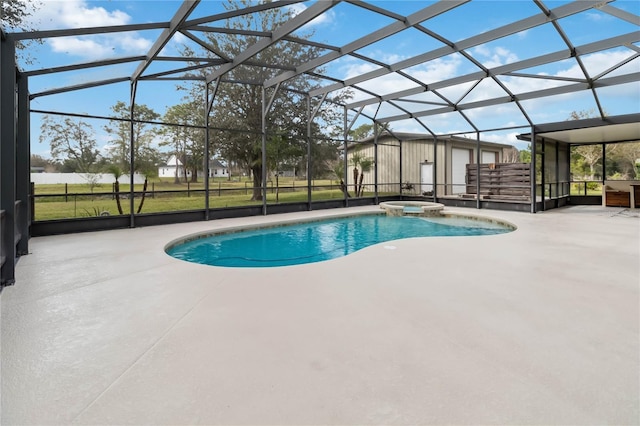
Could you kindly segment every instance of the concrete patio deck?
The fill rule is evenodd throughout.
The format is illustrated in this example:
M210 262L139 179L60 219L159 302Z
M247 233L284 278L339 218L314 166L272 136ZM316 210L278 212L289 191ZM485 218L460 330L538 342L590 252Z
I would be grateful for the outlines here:
M330 216L344 209L36 238L30 241L31 254L18 261L17 284L1 293L1 424L356 424L639 424L640 411L640 219L631 210L581 206L534 214L477 210L469 212L505 219L519 226L514 233L481 237L417 238L392 242L394 251L378 245L332 261L283 268L233 269L190 264L168 257L163 251L164 244L183 235L213 228L310 216Z

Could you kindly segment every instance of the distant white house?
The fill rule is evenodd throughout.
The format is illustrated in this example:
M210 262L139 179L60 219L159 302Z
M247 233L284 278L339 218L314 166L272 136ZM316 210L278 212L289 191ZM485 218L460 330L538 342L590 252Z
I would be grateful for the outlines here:
M175 155L171 155L165 164L159 166L158 171L158 176L162 178L166 177L170 178L175 176L182 177L184 176L184 168L182 163ZM190 177L191 175L190 171L187 170L187 177Z
M185 171L183 163L174 154L167 160L166 164L159 166L158 171L158 176L161 177L171 178L177 176L180 178L185 176ZM221 161L214 159L209 162L209 177L229 177L229 169ZM187 169L186 174L187 178L191 178L191 170ZM203 172L198 169L198 175L202 177Z
M226 178L229 177L229 170L227 166L217 159L212 159L209 164L209 177L222 177Z

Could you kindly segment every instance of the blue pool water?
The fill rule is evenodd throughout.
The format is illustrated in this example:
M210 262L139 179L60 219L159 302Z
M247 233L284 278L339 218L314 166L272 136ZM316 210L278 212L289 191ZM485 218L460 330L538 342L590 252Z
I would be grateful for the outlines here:
M323 261L347 255L365 247L383 242L405 238L435 236L472 236L498 234L512 231L509 227L488 222L467 219L445 218L425 218L402 216L370 215L334 219L207 236L176 245L167 249L167 254L182 260L209 265L231 267L266 267L283 266Z

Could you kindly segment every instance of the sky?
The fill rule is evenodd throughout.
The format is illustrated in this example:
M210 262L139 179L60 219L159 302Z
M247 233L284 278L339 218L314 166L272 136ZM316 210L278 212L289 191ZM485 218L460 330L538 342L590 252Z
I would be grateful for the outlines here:
M40 0L31 20L31 26L40 30L107 26L169 21L182 2L171 0L96 1L88 0ZM27 55L34 63L21 65L23 69L30 70L97 60L146 54L161 29L93 36L51 38L41 45L32 45ZM428 20L428 29L455 42L541 12L532 1L474 1ZM473 58L489 68L561 50L567 46L549 24L466 49ZM307 25L304 30L314 32L312 40L342 46L396 21L344 1ZM31 102L31 109L92 114L106 116L117 101L129 101L129 83L125 82L86 90L36 98ZM636 26L595 9L560 21L563 30L574 45L581 46L601 39L638 31ZM411 28L356 52L387 64L394 64L442 46L440 42ZM522 103L535 123L565 121L572 111L595 110L593 98L588 91L546 99L532 99ZM30 93L97 80L131 75L137 62L102 68L31 77L29 81ZM459 53L404 69L411 77L429 84L466 74L478 69ZM640 82L598 90L605 111L610 115L640 112ZM176 89L176 83L140 82L135 102L149 106L162 115L169 106L182 102L184 93ZM469 117L482 123L486 129L527 124L514 102L501 105L468 111ZM458 99L466 94L465 102L495 97L505 93L490 78L475 87L471 83L443 89L441 93L450 99ZM583 64L592 77L635 54L631 48L616 48L585 56ZM328 73L343 80L380 68L374 64L352 57L344 57L327 66ZM409 79L390 74L361 84L362 88L384 95L416 86ZM466 132L471 128L456 112L423 119L431 128L438 133ZM584 77L579 63L572 58L529 70L533 74L543 74L555 77ZM560 80L544 80L512 76L501 80L514 94L566 84ZM417 0L370 2L405 17L433 3ZM528 133L528 128L483 132L482 140L512 144L521 149L527 145L515 139L518 133ZM32 153L49 157L48 145L38 142L42 114L32 114ZM224 1L203 0L192 14L192 18L224 12ZM162 55L176 56L184 45L194 45L185 35L177 34L163 50ZM86 120L94 127L99 144L104 150L110 141L102 120ZM640 2L633 0L618 0L611 4L617 8L636 15L640 14ZM364 109L369 115L393 116L403 113L386 104L378 110L376 104ZM392 123L394 131L425 132L412 119ZM640 72L640 59L636 59L613 71L610 75ZM421 102L442 101L431 94L414 95L413 100ZM291 6L299 13L314 2L308 1ZM569 3L565 1L544 2L551 9ZM365 92L356 91L354 101L370 98ZM409 110L423 104L407 102L404 106ZM163 64L158 64L153 71L160 71Z

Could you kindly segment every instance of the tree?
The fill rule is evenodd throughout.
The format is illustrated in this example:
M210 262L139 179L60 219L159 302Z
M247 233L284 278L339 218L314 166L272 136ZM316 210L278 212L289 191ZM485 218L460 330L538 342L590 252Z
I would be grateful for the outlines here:
M339 148L342 144L340 142L330 139L326 139L315 143L311 142L311 177L316 179L330 177L334 174L333 166L332 165L338 158ZM306 163L300 166L305 167Z
M56 172L60 165L54 161L37 154L30 154L30 167L36 167L43 168L45 172Z
M156 120L161 116L146 105L134 105L134 123L133 127L134 137L134 171L144 173L157 168L160 154L157 149L152 146L157 132L145 122ZM111 162L126 171L130 171L130 140L131 130L129 105L119 101L111 107L115 120L111 120L108 125L104 126L104 130L111 136L110 145L107 149Z
M299 159L304 153L302 144L297 144L293 143L287 139L286 135L273 135L267 147L267 158L268 166L274 173L276 181L276 202L279 202L279 176L283 166L287 168L287 169L296 168Z
M503 162L506 163L516 163L520 161L520 153L517 148L513 147L509 147L507 148L503 148Z
M112 163L107 169L108 172L113 175L114 179L114 191L117 208L120 215L123 215L123 209L121 204L120 195L119 179L123 174L123 173L119 166Z
M530 163L531 161L531 144L528 144L526 148L519 151L519 161L523 163Z
M355 197L361 197L363 193L364 188L363 181L365 172L369 172L373 165L373 161L370 157L366 157L357 149L352 155L349 161L353 167L354 189Z
M21 0L0 0L0 22L4 31L9 30L14 31L18 30L23 31L30 31L34 29L29 23L29 17L40 7L42 3L36 0L31 0L27 1ZM30 41L20 41L16 43L17 50L23 50L31 43L42 43L41 39L35 39ZM29 56L21 55L23 60L28 64L33 63L33 59Z
M262 67L243 64L236 67L225 75L223 81L219 84L212 110L212 118L217 129L231 129L226 131L217 130L213 136L220 156L241 166L253 177L253 187L252 200L262 200L262 174L263 168L262 159L262 82L278 74L280 70L268 67ZM210 57L219 58L212 53L217 51L220 58L235 58L259 40L259 36L246 32L251 31L271 32L291 19L293 12L286 8L273 8L254 13L225 23L230 32L207 33ZM287 134L287 140L294 144L306 139L307 114L306 99L301 93L306 93L313 87L314 81L306 75L286 81L287 88L295 90L279 89L267 117L267 139L271 142L273 134ZM252 62L289 65L305 63L323 53L321 47L282 40L252 57ZM322 134L318 121L327 127L339 122L337 112L326 102L312 125L312 135ZM226 10L237 10L253 4L250 0L230 0L225 5ZM269 89L265 95L269 98L274 95L273 89ZM183 53L188 56L194 54L186 47ZM307 38L312 35L299 33L296 37Z
M81 120L75 120L68 118L60 119L45 115L42 121L41 128L41 133L39 140L41 143L46 141L50 144L51 155L54 159L62 161L75 171L86 173L94 172L100 156L96 141L94 137L94 131L91 125Z
M348 189L344 181L344 163L341 158L336 161L333 161L330 167L332 171L335 176L339 181L340 188L346 198L350 198L350 194L348 193Z
M601 144L591 144L589 145L583 145L575 147L575 152L581 156L583 161L589 168L589 180L594 180L596 172L596 166L598 162L602 157L603 148Z
M168 108L163 118L163 122L175 124L173 125L164 126L161 132L163 139L160 143L160 146L169 146L173 154L182 162L185 182L187 179L187 169L191 170L191 176L192 182L197 182L197 172L204 164L204 149L205 139L204 129L191 126L202 126L204 123L204 114L202 105L195 100ZM178 168L176 163L175 183L179 183Z
M617 170L632 179L636 179L640 178L640 142L630 142L624 143L617 144L612 156L620 166L620 170Z
M589 145L583 145L576 147L574 152L582 157L583 161L589 168L589 180L595 180L596 166L598 162L602 157L602 144L591 144ZM568 119L569 120L579 120L592 117L597 114L595 110L591 109L592 110L572 111Z
M27 7L27 2L16 0L2 0L0 3L1 8L0 21L4 28L19 29L24 29L25 22L32 12Z
M373 124L363 124L358 127L349 131L349 135L353 140L358 141L365 139L368 137L373 136Z

